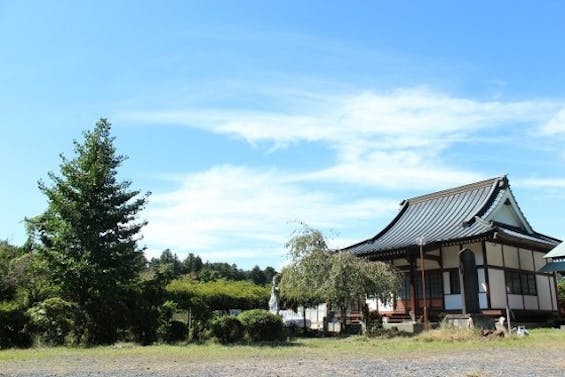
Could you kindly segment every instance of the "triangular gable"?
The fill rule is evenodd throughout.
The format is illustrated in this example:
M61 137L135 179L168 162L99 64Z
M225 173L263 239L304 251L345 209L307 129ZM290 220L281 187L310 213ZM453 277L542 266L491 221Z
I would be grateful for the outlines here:
M496 201L483 219L487 221L504 224L518 228L527 233L531 234L535 233L525 217L517 203L512 191L508 187Z

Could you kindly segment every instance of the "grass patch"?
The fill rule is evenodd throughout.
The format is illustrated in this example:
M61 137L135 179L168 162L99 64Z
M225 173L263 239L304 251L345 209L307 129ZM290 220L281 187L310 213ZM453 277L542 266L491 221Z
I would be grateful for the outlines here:
M111 346L90 348L44 347L21 350L13 349L0 351L0 362L22 362L47 360L51 362L71 363L75 360L90 360L94 362L113 362L118 363L122 360L138 359L148 363L182 360L186 361L213 360L235 360L244 358L265 357L279 358L296 357L314 358L319 357L331 357L346 358L351 355L369 357L403 357L407 355L427 355L458 350L478 349L483 348L490 351L497 348L520 348L555 349L565 351L565 331L553 329L535 329L530 331L530 336L521 338L513 337L503 338L483 337L477 332L469 330L455 330L437 329L413 337L379 338L368 338L364 336L352 336L345 338L298 338L289 343L271 343L224 345L211 342L197 345L157 345L144 347L128 343Z

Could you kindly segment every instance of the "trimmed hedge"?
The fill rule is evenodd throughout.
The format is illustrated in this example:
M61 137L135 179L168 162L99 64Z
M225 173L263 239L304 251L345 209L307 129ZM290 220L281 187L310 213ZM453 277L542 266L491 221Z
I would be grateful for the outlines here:
M203 282L179 279L171 281L166 288L169 295L181 308L186 309L193 306L195 301L199 301L204 304L212 310L218 310L227 311L230 309L241 309L243 310L261 307L268 307L268 303L270 296L270 288L258 286L251 282L245 281L228 281L222 280L207 282Z
M175 320L171 320L166 327L166 331L163 335L163 340L168 343L174 343L183 341L187 340L188 335L189 331L187 324L181 321Z
M211 320L210 325L209 325L211 333L220 343L225 344L234 343L242 340L244 336L245 332L244 325L237 317L233 316L223 316Z
M261 341L272 341L276 340L283 341L286 339L286 335L284 325L281 317L263 309L255 309L240 313L238 317L245 327L245 334L247 339L254 342Z

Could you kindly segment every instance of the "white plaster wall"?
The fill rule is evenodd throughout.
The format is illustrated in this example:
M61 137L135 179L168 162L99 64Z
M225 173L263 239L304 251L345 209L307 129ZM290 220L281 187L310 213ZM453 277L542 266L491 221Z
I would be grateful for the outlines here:
M503 245L503 250L505 266L507 267L519 269L519 264L518 251L516 247L509 246L507 245Z
M508 297L508 305L510 309L524 309L524 305L522 297L522 295L509 294Z
M460 251L458 246L450 246L442 249L442 254L443 268L459 268L458 253Z
M429 260L425 259L424 262L425 270L436 269L440 268L440 265L438 261ZM418 263L418 267L420 265L419 261Z
M452 294L448 295L444 295L445 309L448 310L461 310L462 308L462 301L461 294Z
M369 311L374 311L378 309L379 309L379 304L377 299L366 299L366 303L368 306Z
M522 224L520 223L511 206L505 205L501 205L497 210L492 219L499 222L513 226L522 227Z
M504 271L495 269L489 269L489 279L490 285L489 289L491 304L491 308L502 308L506 307L506 295L505 278Z
M450 294L450 276L449 272L443 272L443 292L447 294Z
M483 258L482 243L478 242L479 243L474 243L466 245L463 245L463 248L466 248L472 250L475 256L475 261L476 265L483 265L484 263Z
M547 276L541 275L536 275L536 279L537 293L539 298L540 308L542 310L552 310L553 308L552 298L552 294L550 286L550 280Z
M408 263L405 258L401 258L397 259L393 259L393 265L397 267L402 266L408 265Z
M534 264L531 250L523 249L519 249L519 253L520 265L522 270L533 271L534 271Z
M538 301L537 296L524 295L524 306L526 310L538 310Z
M375 299L367 299L366 302L370 311L378 310L380 312L393 312L394 310L393 303L390 303L385 305L382 301Z
M537 271L543 267L544 265L545 267L546 261L544 257L543 259L543 255L546 255L542 252L533 252L534 256L535 270Z
M310 307L305 309L305 318L310 321L310 328L323 328L323 318L326 317L327 319L327 304L323 303L318 305L314 307Z
M486 242L487 263L490 265L498 266L502 267L503 263L501 247L499 244L488 242Z
M434 249L427 252L427 254L436 256L440 256L440 249L438 248L439 249Z

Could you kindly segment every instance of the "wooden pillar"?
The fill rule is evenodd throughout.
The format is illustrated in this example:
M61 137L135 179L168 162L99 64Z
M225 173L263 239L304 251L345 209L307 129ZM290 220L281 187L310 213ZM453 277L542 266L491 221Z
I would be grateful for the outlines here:
M416 272L416 262L415 258L410 258L410 302L411 302L410 306L413 313L413 315L412 319L414 320L416 319L418 314L417 311L416 288L415 284Z

